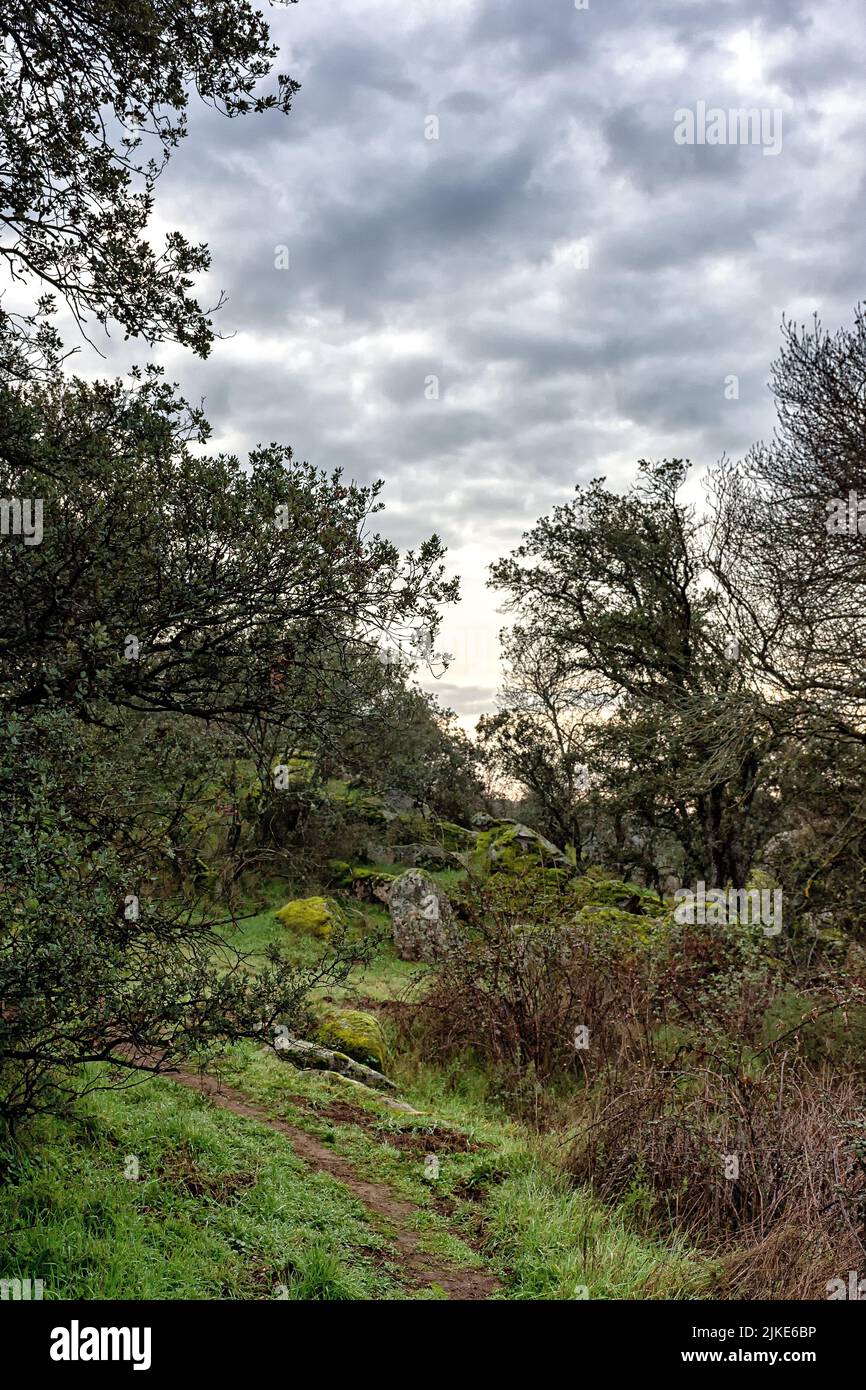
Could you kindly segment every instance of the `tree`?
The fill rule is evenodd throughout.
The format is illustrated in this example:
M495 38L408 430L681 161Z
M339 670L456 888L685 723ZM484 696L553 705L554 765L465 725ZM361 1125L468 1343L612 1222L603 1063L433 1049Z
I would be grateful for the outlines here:
M320 741L351 717L342 680L354 651L375 651L381 633L395 624L414 620L436 630L439 602L455 597L456 585L443 579L442 546L436 536L403 558L389 542L365 531L382 486L360 487L296 462L290 448L274 444L252 452L247 471L235 456L208 457L192 451L183 436L188 424L179 403L152 374L140 390L113 383L59 383L26 395L0 394L0 462L14 465L0 483L17 496L41 498L46 519L42 545L3 546L0 627L0 694L13 712L48 704L69 706L85 719L101 718L105 708L185 714L203 721L220 720L244 741L276 728L287 742L306 740L313 725Z
M511 652L519 657L515 671L525 670L527 653L544 654L547 669L540 686L553 689L560 669L568 676L555 716L544 710L548 765L552 757L562 779L573 753L557 747L556 725L562 728L569 686L580 695L571 708L577 721L588 690L595 701L591 719L581 718L581 738L590 742L588 763L617 791L622 807L641 823L631 828L639 843L642 830L667 831L680 840L687 868L713 884L744 884L755 849L755 800L760 766L772 743L772 733L719 611L716 595L705 579L699 520L676 499L686 471L681 460L640 464L638 483L625 496L605 490L602 479L576 490L575 500L541 519L515 552L492 567L490 583L507 594L506 608L519 616ZM651 781L642 773L652 767Z
M79 325L119 323L127 336L141 337L148 343L175 340L206 357L213 338L212 320L192 296L193 278L209 266L207 246L190 244L178 231L170 232L160 253L145 236L158 176L185 133L190 90L229 119L249 112L288 111L299 84L281 73L272 91L259 90L276 57L263 16L246 0L5 0L0 19L0 255L13 279L38 285L39 303L18 317L0 310L0 368L10 376L26 376L34 365L33 348L47 350L55 362L60 345L46 333L45 317L57 295L64 300Z
M395 674L387 699L381 706L385 727L379 740L365 739L363 749L357 748L349 764L367 786L381 790L398 790L412 797L416 804L431 813L451 820L464 821L480 808L483 794L478 772L479 752L458 724L453 711L442 708L434 696L422 691L407 675L404 679Z
M784 752L779 775L785 803L776 829L790 837L783 866L786 885L802 908L833 908L841 921L862 922L862 886L866 879L866 837L862 771L866 739L866 349L866 317L858 307L853 326L828 334L817 319L810 327L784 322L782 349L772 368L772 386L777 405L777 425L770 444L758 444L740 461L725 460L709 475L708 492L712 522L706 559L727 624L740 634Z
M817 321L809 328L783 323L783 347L771 373L779 420L771 443L756 445L741 462L724 461L709 477L713 530L708 549L708 566L727 605L727 619L742 635L765 682L780 702L788 702L790 718L820 723L831 737L864 742L866 706L866 499L866 445L866 317L858 308L853 328L828 335Z
M183 895L166 878L167 864L183 872L194 864L201 837L194 824L201 781L217 760L207 738L187 739L171 722L136 726L131 720L112 734L76 719L68 710L53 708L0 718L0 882L0 1117L12 1127L31 1114L57 1109L91 1090L122 1085L133 1073L170 1071L192 1050L243 1037L268 1038L278 1023L296 1029L305 1019L305 1001L313 985L341 983L365 947L338 936L320 961L299 969L274 945L264 965L232 947L229 935L237 921L199 894ZM96 1070L82 1070L88 1061L109 1064Z
M501 636L506 664L506 682L500 698L500 708L495 715L482 716L477 725L478 742L493 766L511 782L517 782L530 792L542 829L554 842L572 846L580 858L586 833L590 778L588 765L593 732L591 718L607 704L607 695L574 670L570 652L545 633L534 633L519 623Z
M122 1068L166 1069L196 1045L256 1033L275 1018L293 1023L316 971L299 973L279 950L257 976L240 960L226 960L225 933L231 914L207 907L216 885L201 882L202 845L213 824L212 790L241 762L263 801L276 795L273 764L302 751L321 757L386 726L395 677L375 658L384 632L413 624L436 633L439 605L456 597L456 584L444 578L441 543L435 536L405 556L369 528L381 486L359 487L295 461L290 449L275 444L253 451L247 463L198 451L200 423L154 371L132 385L59 380L0 393L0 494L41 499L45 531L38 546L8 535L0 549L0 689L5 713L0 768L0 1069L3 1075L2 1113L12 1120L94 1083L75 1070L85 1060L108 1060ZM340 940L323 970L337 979L353 954ZM131 898L141 909L132 919L124 911Z

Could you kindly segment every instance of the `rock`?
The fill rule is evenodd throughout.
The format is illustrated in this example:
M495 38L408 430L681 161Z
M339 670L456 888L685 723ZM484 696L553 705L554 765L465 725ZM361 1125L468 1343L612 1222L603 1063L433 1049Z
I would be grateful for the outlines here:
M582 906L617 909L631 914L658 917L664 913L664 903L655 892L632 881L600 878L597 873L588 873L573 883L573 891L576 899Z
M375 1102L391 1110L410 1115L421 1115L427 1113L417 1109L408 1103L374 1088L367 1084L345 1074L333 1072L331 1076L334 1081L362 1099Z
M350 1079L380 1090L396 1090L395 1083L378 1071L356 1061L345 1054L315 1043L278 1034L274 1041L274 1049L282 1059L301 1069L312 1069L333 1071Z
M814 831L809 827L801 826L776 833L766 844L756 866L775 876L780 875L786 867L800 859L808 857L810 852L814 852Z
M565 861L565 855L555 844L536 831L520 823L516 823L514 828L513 843L519 846L522 852L535 854L559 861Z
M540 866L553 867L568 867L568 861L563 851L539 833L524 824L509 820L501 820L492 823L489 829L480 831L476 837L476 848L473 857L476 867L482 872L507 870L521 867L525 861L533 861Z
M453 822L445 820L435 820L430 824L435 842L443 848L455 852L467 851L474 847L476 836L475 832L467 829Z
M387 807L392 811L398 813L412 812L415 808L415 799L410 795L395 789L388 789L382 799Z
M368 842L364 847L363 853L367 859L374 864L384 864L386 865L394 863L393 855L392 851L393 847L387 844Z
M387 905L389 897L391 884L397 875L388 871L366 867L359 867L352 870L349 884L352 894L361 901L368 902L378 901Z
M488 814L483 812L477 812L472 815L471 820L471 825L477 830L485 830L491 828L494 824L494 818Z
M389 901L394 943L398 955L402 960L419 961L431 961L440 956L459 939L460 931L447 896L429 876L417 869L412 869L399 876L392 882Z
M317 896L304 899L292 900L274 914L286 928L327 939L335 926L345 925L346 921L345 915L334 899Z
M342 1009L329 1011L323 1015L316 1034L316 1041L323 1045L334 1049L365 1065L384 1071L388 1061L388 1048L379 1020L371 1013L359 1010Z
M381 1103L393 1110L410 1115L420 1115L424 1113L404 1101L385 1096L381 1096Z
M391 845L390 852L393 862L419 868L445 869L463 867L462 862L456 854L438 844L417 844Z
M348 861L336 859L328 860L326 868L328 886L343 889L347 889L351 887L354 871L352 864Z

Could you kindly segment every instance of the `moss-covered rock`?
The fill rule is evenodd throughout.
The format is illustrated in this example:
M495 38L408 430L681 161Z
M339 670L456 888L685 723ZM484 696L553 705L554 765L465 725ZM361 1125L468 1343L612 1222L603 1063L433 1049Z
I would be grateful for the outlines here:
M654 919L636 914L614 906L604 906L596 904L587 904L580 909L575 918L576 923L598 929L604 929L606 937L616 940L646 944L653 940L656 931L663 918ZM659 910L662 914L665 910L660 906Z
M396 953L400 959L414 961L433 961L453 948L462 937L462 931L456 919L448 897L439 885L421 870L411 869L395 878L390 888L388 904Z
M437 844L425 843L397 844L389 846L389 856L393 862L410 867L434 870L460 869L464 867L463 862L458 855Z
M366 865L358 866L342 860L331 860L327 867L327 882L330 887L348 892L362 901L387 903L390 884L396 876L395 872L386 868Z
M598 872L590 872L575 881L573 888L578 904L615 908L637 915L658 917L665 912L664 904L653 891L632 882L600 877Z
M432 839L446 850L457 853L467 851L474 848L476 836L474 832L448 820L439 820L431 822Z
M342 1009L328 1011L322 1016L315 1037L320 1044L337 1050L366 1066L384 1070L388 1060L388 1048L381 1026L375 1015L361 1010Z
M493 823L488 829L479 831L474 838L474 851L472 855L472 868L483 874L494 872L512 872L530 863L538 866L557 867L567 866L567 860L563 852L543 836L520 822L503 820Z
M279 1034L274 1043L274 1049L280 1058L298 1068L330 1071L357 1083L380 1090L395 1090L395 1083L378 1070L358 1062L344 1053L310 1041Z
M287 928L301 933L310 934L326 939L330 936L335 926L345 925L346 919L344 912L333 899L319 896L290 901L274 915Z
M363 866L353 868L349 886L353 896L364 902L379 902L387 905L391 885L397 876L395 872L385 869Z
M327 865L327 882L330 887L350 890L355 871L351 863L347 861L334 859L329 861Z
M343 811L359 821L380 826L386 825L396 818L396 813L390 810L380 797L339 778L332 778L325 783L324 792L326 800L337 806Z

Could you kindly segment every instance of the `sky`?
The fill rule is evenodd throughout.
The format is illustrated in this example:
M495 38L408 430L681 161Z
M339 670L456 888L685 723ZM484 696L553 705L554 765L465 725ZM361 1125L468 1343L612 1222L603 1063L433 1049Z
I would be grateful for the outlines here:
M158 185L154 235L172 226L209 243L213 260L202 298L228 297L217 321L225 336L205 364L174 347L157 353L188 396L204 400L216 447L242 453L259 442L289 442L299 458L364 482L385 479L380 530L407 548L436 530L449 550L449 569L462 576L463 602L445 619L439 644L456 658L442 679L427 682L468 728L497 702L499 597L485 585L488 564L514 547L535 520L596 475L624 490L642 456L691 458L695 496L701 471L725 453L737 457L773 427L767 382L783 314L802 322L817 312L830 329L850 322L865 285L866 9L848 0L713 1L563 0L331 0L298 5L265 7L282 70L302 83L291 113L228 121L201 107L191 107L190 132ZM734 143L728 110L759 108L776 124L774 142ZM678 143L678 112L691 111L700 127L699 103L726 116L704 143ZM128 357L113 341L107 365L121 370Z

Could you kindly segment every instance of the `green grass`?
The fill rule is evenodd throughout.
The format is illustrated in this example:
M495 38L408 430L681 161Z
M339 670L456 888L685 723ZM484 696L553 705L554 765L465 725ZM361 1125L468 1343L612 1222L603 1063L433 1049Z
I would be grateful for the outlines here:
M343 1186L299 1161L286 1138L251 1120L236 1116L161 1078L125 1090L93 1093L70 1120L44 1120L28 1129L0 1189L0 1229L6 1232L0 1267L4 1277L41 1278L52 1298L349 1300L441 1297L440 1291L409 1292L400 1284L386 1230ZM251 1043L230 1048L216 1068L274 1117L286 1118L350 1160L359 1175L384 1183L418 1208L413 1223L427 1248L459 1266L486 1265L501 1277L504 1299L689 1298L712 1296L713 1270L709 1262L683 1246L661 1245L636 1232L625 1211L610 1210L570 1183L554 1139L543 1140L504 1113L482 1072L466 1061L438 1067L398 1050L393 1070L402 1097L422 1113L413 1116L390 1108L380 1094L330 1073L297 1071L274 1054ZM259 954L275 939L284 943L300 966L317 960L322 942L285 931L272 915L291 893L272 884L258 897L266 905L241 923L230 944ZM397 960L386 939L373 962L331 997L353 1000L405 997L425 968ZM382 927L388 916L375 906L365 910L371 925ZM435 1152L440 1166L434 1181L425 1169L425 1154ZM132 1157L137 1165L138 1179L126 1176Z
M563 1168L563 1151L514 1121L490 1095L487 1078L469 1063L442 1068L397 1053L395 1074L402 1097L424 1113L417 1118L390 1111L376 1095L328 1073L298 1072L258 1049L246 1046L232 1050L225 1075L273 1113L303 1127L351 1160L360 1174L385 1182L420 1208L418 1223L428 1245L462 1264L485 1262L502 1277L507 1299L569 1299L583 1296L610 1299L707 1297L715 1272L710 1262L683 1246L657 1244L634 1229L626 1213L611 1210L571 1184ZM387 939L373 961L333 997L381 999L405 997L423 976L425 967L397 960ZM449 1129L465 1135L478 1150L439 1155L439 1176L434 1185L424 1175L423 1148L396 1147L390 1137L442 1133ZM315 1110L328 1110L336 1100L355 1106L367 1116L363 1123L335 1123ZM274 918L265 914L244 930L263 933L263 941L273 940ZM367 917L379 928L387 923L386 910L367 906ZM296 937L290 948L299 955L309 949L309 943ZM440 880L462 876L446 871L432 875Z
M43 1278L46 1298L119 1299L349 1299L406 1297L389 1265L387 1238L369 1221L365 1208L328 1175L310 1173L283 1137L214 1107L194 1094L165 1080L151 1080L130 1090L93 1094L72 1119L43 1121L28 1131L24 1145L16 1150L0 1192L4 1277Z
M263 960L266 948L276 943L285 949L290 959L300 967L313 966L321 957L323 942L314 936L288 931L275 917L275 911L291 899L292 893L283 885L270 885L261 896L267 897L267 905L251 915L243 915L235 932L226 935L226 941L232 949L252 955L252 961ZM370 966L356 968L349 985L331 988L328 995L336 999L367 997L379 1000L404 996L424 974L424 966L399 960L386 943ZM350 908L356 919L360 931L373 930L387 936L389 921L387 910L378 904L360 904L349 896L334 894L338 901Z
M635 1232L624 1213L612 1211L570 1184L554 1144L542 1140L511 1119L486 1097L484 1078L470 1069L441 1069L403 1062L401 1095L423 1113L414 1116L392 1111L378 1095L332 1074L297 1071L257 1048L235 1048L222 1065L223 1075L272 1113L308 1131L350 1160L360 1175L385 1183L420 1209L414 1223L427 1248L461 1265L487 1265L502 1278L506 1299L561 1299L581 1297L612 1299L707 1297L714 1276L710 1264L683 1246L665 1246ZM425 1152L437 1152L440 1172L434 1182L425 1175ZM461 1152L460 1136L469 1143ZM358 1113L348 1117L346 1105ZM341 1119L332 1118L337 1105Z

